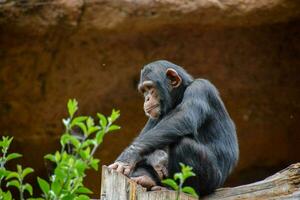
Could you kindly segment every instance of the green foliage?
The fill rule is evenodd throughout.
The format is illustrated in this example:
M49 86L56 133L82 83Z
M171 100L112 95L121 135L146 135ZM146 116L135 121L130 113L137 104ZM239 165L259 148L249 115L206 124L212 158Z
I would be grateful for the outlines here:
M42 193L42 198L28 198L31 200L38 200L42 199L47 200L84 200L89 199L88 194L92 194L91 190L84 186L83 181L86 175L86 170L93 169L97 171L100 160L93 157L97 149L102 142L105 135L109 132L120 129L118 125L113 124L120 115L119 111L113 110L110 116L106 118L103 114L97 113L98 120L96 124L92 117L86 116L74 116L78 109L78 103L74 98L68 101L67 105L69 117L62 120L65 127L65 131L60 139L61 149L53 154L48 154L43 157L55 163L55 168L49 180L45 180L37 176L37 181ZM0 184L4 178L7 182L6 187L14 187L18 189L20 194L20 200L24 199L24 193L26 192L32 196L33 191L31 185L27 183L24 183L24 177L33 172L33 169L29 168L22 169L20 165L17 166L17 171L15 172L6 170L4 166L7 161L20 157L22 155L15 153L7 154L7 151L13 138L3 137L0 142L0 146L2 149L2 156L0 159ZM0 190L0 200L10 200L13 198L9 190L7 192ZM81 134L72 134L75 129L80 129Z
M195 173L193 173L192 168L192 167L185 165L182 163L180 163L181 168L181 172L175 173L173 179L168 179L162 180L162 183L168 186L177 191L177 194L176 199L178 200L180 192L184 192L190 194L195 197L199 197L198 196L196 192L192 187L186 186L183 187L183 185L186 179L190 177L195 176ZM179 184L177 183L179 180Z
M83 180L86 175L86 170L91 169L98 170L98 165L100 160L93 157L96 150L102 142L104 135L111 131L120 129L118 125L113 125L113 123L120 115L119 111L113 110L111 116L107 118L103 115L99 113L97 115L99 120L97 125L92 117L80 116L74 117L78 109L78 103L74 98L73 100L69 100L67 105L68 109L69 117L62 120L65 127L65 131L60 140L61 150L54 153L46 155L45 158L55 163L56 167L53 174L48 182L38 177L37 181L43 193L43 197L48 200L60 199L64 200L73 199L90 199L87 195L93 192L83 185ZM74 128L79 128L83 135L79 137L71 134L71 133ZM71 147L72 151L69 150Z
M20 157L23 155L16 153L12 153L8 154L8 150L13 139L13 137L5 137L3 136L1 141L0 142L0 146L2 154L0 160L0 186L4 185L2 183L5 178L6 182L6 187L16 187L19 192L19 199L23 200L24 198L24 193L27 192L31 195L32 195L32 186L28 183L24 183L24 178L29 174L33 172L33 168L28 168L22 169L22 165L17 165L17 171L10 171L5 168L5 164L9 161ZM10 191L3 191L1 186L0 191L0 200L11 200L12 196Z
M1 188L0 191L0 199L3 200L12 200L12 196L10 192L11 191L4 192L4 190L3 192Z
M13 186L11 187L16 187L19 191L20 199L24 199L24 192L27 191L31 196L33 192L32 186L28 183L24 183L24 179L26 176L34 171L32 168L28 168L22 169L22 167L21 165L17 165L17 171L15 172L11 172L6 176L6 180L8 180L7 184L5 185L8 187Z

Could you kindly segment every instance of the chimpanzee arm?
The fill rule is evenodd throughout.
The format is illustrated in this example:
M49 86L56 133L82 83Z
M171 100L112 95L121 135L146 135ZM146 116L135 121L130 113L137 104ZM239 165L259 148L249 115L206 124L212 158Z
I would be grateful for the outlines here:
M205 120L210 114L211 110L208 104L208 93L214 91L214 87L207 81L203 80L195 80L186 90L182 102L172 111L162 119L158 123L157 125L145 133L138 136L130 146L118 157L117 161L128 163L129 165L133 165L137 162L142 159L142 156L148 154L152 152L156 149L160 149L172 143L176 142L180 138L188 135L197 134L197 129ZM215 91L211 93L215 95ZM211 99L212 95L209 95Z
M142 130L141 131L139 135L142 135L147 132L154 127L157 123L158 122L154 120L150 118L150 120L149 118L146 124Z

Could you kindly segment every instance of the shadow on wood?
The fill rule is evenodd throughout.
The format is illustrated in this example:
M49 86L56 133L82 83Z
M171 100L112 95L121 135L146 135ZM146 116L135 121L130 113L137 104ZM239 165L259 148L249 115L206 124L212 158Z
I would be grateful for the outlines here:
M215 193L200 199L207 200L211 200L220 199L224 200L247 199L265 199L282 200L280 199L296 200L300 200L300 163L296 163L277 173L261 181L250 184L240 186L231 188L220 188ZM102 168L102 175L101 194L100 199L103 200L176 200L176 191L151 191L147 192L147 190L125 176L113 170L108 169L105 165ZM196 199L186 194L180 194L180 200L196 200Z

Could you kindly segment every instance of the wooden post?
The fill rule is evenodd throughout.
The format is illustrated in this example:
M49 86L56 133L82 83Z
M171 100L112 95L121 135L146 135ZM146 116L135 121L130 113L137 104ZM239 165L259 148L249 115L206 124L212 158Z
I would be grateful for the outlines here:
M165 191L153 191L147 192L146 189L137 184L125 176L113 170L108 169L106 166L102 166L102 170L101 193L100 200L176 200L176 192L171 190ZM180 200L197 200L189 195L185 194L180 194Z
M270 177L258 182L231 188L220 188L215 193L200 199L207 200L214 200L218 199L227 200L265 199L280 200L286 199L291 200L300 200L300 163L296 163ZM147 192L147 190L125 176L113 170L108 169L105 165L102 168L102 175L101 194L100 199L103 200L175 200L176 196L176 191L153 191ZM189 195L181 193L180 200L197 200Z

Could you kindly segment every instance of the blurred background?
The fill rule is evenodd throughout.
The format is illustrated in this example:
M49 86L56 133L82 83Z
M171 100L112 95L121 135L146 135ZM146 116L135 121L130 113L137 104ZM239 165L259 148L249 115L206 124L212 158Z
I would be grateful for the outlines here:
M159 59L165 59L182 66L196 78L207 78L219 89L222 98L231 116L236 124L240 148L240 158L238 166L226 183L228 187L252 182L264 178L285 167L300 160L300 129L298 128L300 116L300 2L296 0L280 0L242 1L231 0L223 1L201 0L193 1L173 0L143 0L139 1L127 0L56 0L48 1L34 0L11 1L1 0L0 5L0 135L14 136L12 151L19 152L25 155L18 162L35 169L35 175L47 177L42 156L59 148L59 138L64 129L61 120L67 116L66 102L70 98L76 98L79 103L79 114L96 116L97 111L108 116L113 108L121 110L121 116L117 123L121 126L121 130L105 136L104 142L96 154L104 165L111 163L141 130L147 119L142 110L143 98L136 90L141 66ZM95 192L95 197L99 196L101 172L89 172L86 184ZM11 167L15 168L15 163L11 163Z

